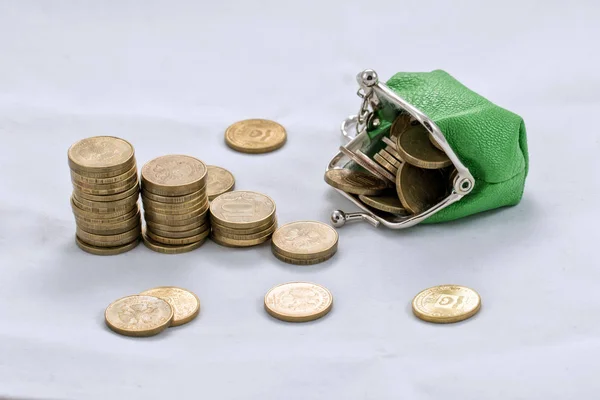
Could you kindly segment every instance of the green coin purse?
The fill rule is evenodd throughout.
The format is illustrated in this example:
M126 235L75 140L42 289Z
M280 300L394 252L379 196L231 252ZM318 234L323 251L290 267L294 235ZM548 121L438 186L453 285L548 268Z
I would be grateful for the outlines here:
M365 70L356 76L360 87L357 94L362 98L359 113L346 119L341 126L342 133L349 141L330 162L328 169L344 168L365 170L380 178L382 174L380 166L373 160L373 156L384 144L390 142L390 127L399 115L406 115L413 124L421 124L429 133L431 142L446 154L456 170L449 185L448 195L426 210L416 214L392 214L373 209L361 201L358 196L336 189L360 208L362 212L348 214L338 209L332 213L332 221L335 226L341 226L350 221L363 220L375 226L381 225L394 229L401 229L420 223L435 223L453 220L496 208L518 204L522 197L529 164L525 125L521 117L494 104L466 87L444 71L438 70L426 73L397 73L383 85L374 70Z

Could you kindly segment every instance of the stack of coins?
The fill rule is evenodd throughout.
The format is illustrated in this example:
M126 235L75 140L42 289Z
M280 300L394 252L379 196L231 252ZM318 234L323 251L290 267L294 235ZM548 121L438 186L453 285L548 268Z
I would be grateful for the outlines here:
M328 225L317 221L298 221L283 225L274 232L272 239L272 253L280 260L291 264L302 265L310 265L319 263L328 260L336 253L338 245L338 235L335 229Z
M210 214L212 230L211 238L217 243L229 247L247 247L260 244L269 240L277 228L276 209L274 201L266 195L249 191L235 191L225 193L215 198L210 204Z
M207 168L203 162L193 157L182 155L167 155L152 160L144 165L141 172L142 190L142 198L146 227L143 237L146 246L155 251L168 254L184 253L195 249L201 246L210 233L210 225L208 219L208 198L206 192L206 182Z
M141 220L138 204L139 188L138 175L133 146L125 140L115 137L101 136L84 139L72 145L68 151L68 159L73 187L71 203L77 226L76 235L76 243L83 250L93 254L104 255L112 255L122 253L135 247L139 242L141 231Z

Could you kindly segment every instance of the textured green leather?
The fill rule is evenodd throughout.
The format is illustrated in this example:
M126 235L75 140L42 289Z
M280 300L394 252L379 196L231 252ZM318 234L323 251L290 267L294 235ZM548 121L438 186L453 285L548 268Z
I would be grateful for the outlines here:
M522 197L529 164L525 125L521 117L492 103L469 89L444 71L438 70L428 73L397 73L386 84L401 97L419 109L436 123L461 162L468 168L475 179L475 185L472 191L460 200L423 221L429 223L449 221L484 211L506 206L518 204Z

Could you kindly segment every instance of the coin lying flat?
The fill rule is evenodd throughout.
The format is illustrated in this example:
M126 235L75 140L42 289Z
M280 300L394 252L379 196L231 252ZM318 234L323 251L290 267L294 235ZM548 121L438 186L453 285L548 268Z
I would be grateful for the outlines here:
M266 311L273 317L284 321L293 322L303 322L315 320L324 316L331 310L333 303L333 298L331 293L324 287L317 284L306 282L291 282L275 286L266 293L264 300L264 306Z
M208 197L209 201L211 201L216 197L226 192L233 190L235 183L235 179L233 175L227 170L223 168L216 166L208 165L207 167L208 171L207 176L207 185L206 190Z
M200 190L205 186L207 169L204 163L196 158L184 155L166 155L154 159L145 164L142 168L142 185L143 189L160 196L180 196L189 194Z
M404 163L400 168L397 176L396 189L402 205L411 213L416 214L423 212L435 205L446 195L448 186L446 172L445 170L434 170L415 167L408 163Z
M68 151L68 157L70 168L82 174L89 172L95 172L104 173L112 171L119 172L125 168L125 172L131 168L135 162L133 146L128 142L119 138L107 136L98 136L84 139L77 142L70 147Z
M225 141L228 146L235 150L245 153L264 153L273 151L282 147L286 143L287 135L285 128L279 124L273 121L262 119L249 119L247 120L239 121L228 127L225 133Z
M143 337L152 336L161 332L169 326L172 322L174 314L173 310L167 301L156 297L144 295L135 295L122 298L114 302L108 306L105 312L105 320L108 327L117 333L128 336Z
M412 126L401 133L397 139L397 150L400 155L406 162L418 167L428 169L437 169L449 166L453 163L444 152L435 147L429 139L429 132L421 125Z
M90 185L98 185L115 184L126 180L137 174L137 164L134 163L133 167L129 169L126 173L110 177L104 178L97 178L91 177L84 175L79 174L77 171L73 170L70 171L72 181L83 184Z
M362 202L369 206L378 210L390 213L403 215L408 214L406 210L402 205L396 193L391 193L378 196L374 196L360 195L359 198Z
M165 203L171 205L178 205L188 203L206 197L205 187L200 190L186 195L178 196L165 196L157 195L145 190L144 197L148 200L160 203Z
M136 247L139 243L139 237L130 243L121 246L111 247L102 247L94 246L84 242L76 236L76 243L79 248L88 253L96 255L100 255L105 256L122 254Z
M419 318L425 321L437 323L452 323L461 321L469 318L476 314L480 309L481 305L481 300L479 294L471 288L458 285L441 285L424 290L416 295L412 303L413 313Z
M194 235L182 238L178 238L164 237L157 234L153 231L147 228L146 233L147 237L148 237L155 242L160 244L174 246L178 246L192 244L205 240L209 236L210 230L206 228L204 231Z
M167 301L174 311L174 314L171 326L180 326L193 320L200 313L200 300L195 294L187 290L181 288L169 286L158 287L144 291L141 295L153 296Z
M274 201L269 197L260 193L248 191L235 191L225 193L217 197L211 202L210 209L211 219L218 224L224 226L243 229L252 228L266 223L274 217L276 207Z
M338 234L335 229L328 225L317 221L298 221L283 225L273 234L272 241L272 245L273 251L283 256L293 260L297 259L312 260L320 259L325 257L329 258L337 251L338 241Z
M256 246L265 242L269 240L272 236L272 232L270 232L261 237L253 239L232 239L228 237L220 235L217 232L213 231L210 236L212 241L222 246L235 248Z
M325 174L325 181L330 185L345 192L353 194L358 194L377 195L387 188L387 182L377 178L371 174L363 172L346 169L333 169L327 171Z
M297 265L301 265L305 266L318 264L326 261L333 257L335 253L326 256L310 259L291 258L281 254L274 248L272 246L272 252L275 257L281 261L290 264Z
M159 253L168 254L180 254L184 253L189 252L198 248L206 241L202 240L193 243L182 245L168 245L156 242L147 236L146 233L142 233L142 238L145 246L151 250Z

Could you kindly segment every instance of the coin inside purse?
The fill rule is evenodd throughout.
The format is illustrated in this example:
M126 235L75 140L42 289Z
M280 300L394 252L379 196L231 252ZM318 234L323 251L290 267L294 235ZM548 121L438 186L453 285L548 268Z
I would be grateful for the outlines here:
M394 117L383 112L379 112L378 125L367 130L368 140L364 140L359 146L351 146L341 147L340 150L349 160L342 168L366 172L387 183L388 188L380 191L376 194L365 194L347 193L372 213L393 223L403 221L416 215L426 213L444 203L453 191L454 180L457 176L457 171L450 159L426 128L407 113L396 111Z

